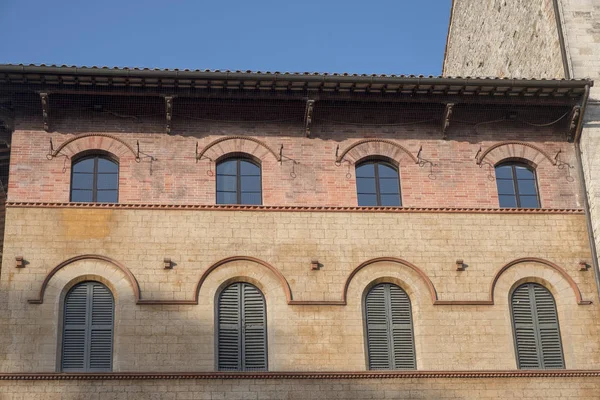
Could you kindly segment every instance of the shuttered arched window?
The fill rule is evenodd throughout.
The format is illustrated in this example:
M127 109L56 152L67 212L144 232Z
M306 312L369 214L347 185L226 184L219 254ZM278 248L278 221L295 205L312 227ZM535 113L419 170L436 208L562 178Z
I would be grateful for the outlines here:
M106 156L102 155L93 155L81 158L73 162L72 168L70 201L75 202L93 202L116 203L118 200L118 194L119 166L117 162Z
M543 286L533 283L528 283L518 287L512 294L511 303L515 343L517 356L518 368L523 369L560 369L565 368L558 320L555 302L551 293Z
M388 283L375 285L368 293L365 300L367 348L369 369L374 370L416 369L414 342L411 305L407 292L396 285Z
M264 297L258 288L248 283L239 282L228 286L220 293L218 300L218 328L217 332L218 370L223 371L267 371L267 342L266 319L266 306Z
M114 302L112 294L105 286L97 282L83 282L73 287L68 293L65 299L64 308L62 343L62 354L61 367L63 372L96 372L111 371L112 367L113 324L114 312Z

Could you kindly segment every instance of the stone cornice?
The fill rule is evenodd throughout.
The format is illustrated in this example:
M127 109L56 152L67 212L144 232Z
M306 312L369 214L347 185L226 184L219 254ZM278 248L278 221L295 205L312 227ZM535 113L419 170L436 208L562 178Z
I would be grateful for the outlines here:
M351 379L403 379L424 378L428 379L503 378L564 378L587 377L600 377L600 370L516 370L512 371L486 370L479 370L475 371L371 371L349 372L194 372L158 373L145 372L137 373L6 373L0 374L0 380L151 380L156 379L160 380L187 379L201 380L222 379L283 379L287 380L294 379L340 380Z
M584 214L584 209L552 209L548 208L530 209L503 208L441 207L365 207L321 206L263 206L241 205L205 205L183 204L111 203L84 203L62 202L16 202L8 201L5 206L9 208L80 208L103 209L147 209L170 210L194 210L217 211L245 211L298 212L333 212L386 213L453 213L478 214Z

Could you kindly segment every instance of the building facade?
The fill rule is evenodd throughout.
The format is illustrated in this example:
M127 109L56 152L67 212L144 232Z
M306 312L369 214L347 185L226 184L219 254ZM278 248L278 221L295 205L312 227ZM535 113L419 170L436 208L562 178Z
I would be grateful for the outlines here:
M599 308L576 156L572 142L581 114L570 116L572 108L583 103L590 80L555 81L245 73L238 72L118 70L35 66L0 66L4 136L11 163L2 187L8 187L0 280L0 392L4 398L202 398L559 398L596 398L600 384Z

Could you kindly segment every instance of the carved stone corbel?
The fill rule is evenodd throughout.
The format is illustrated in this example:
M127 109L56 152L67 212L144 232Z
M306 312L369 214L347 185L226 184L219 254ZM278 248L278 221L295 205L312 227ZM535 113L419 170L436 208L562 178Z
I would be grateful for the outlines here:
M43 125L45 131L48 132L50 131L50 127L49 123L50 113L49 94L48 93L40 92L40 96L42 105L42 109Z
M306 103L305 113L304 120L305 130L305 134L306 138L311 136L311 131L312 117L314 108L315 100L307 100Z
M441 130L442 132L442 137L444 140L447 139L447 129L449 128L450 124L450 120L453 112L454 104L455 103L446 103L444 113Z

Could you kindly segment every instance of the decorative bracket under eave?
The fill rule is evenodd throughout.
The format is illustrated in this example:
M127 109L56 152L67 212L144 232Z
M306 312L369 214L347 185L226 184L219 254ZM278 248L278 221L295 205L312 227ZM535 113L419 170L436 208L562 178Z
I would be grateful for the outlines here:
M568 129L567 138L568 142L573 142L578 124L580 118L581 108L579 105L575 105L572 110L570 114L569 121L569 125Z
M306 101L306 105L304 118L305 134L306 138L311 136L311 132L312 118L314 108L315 100L310 99Z
M165 101L166 113L166 121L165 130L167 134L171 134L172 125L172 121L173 105L174 96L164 96Z
M447 129L448 129L450 125L450 121L453 111L454 105L456 104L452 103L447 103L445 106L444 116L443 117L441 130L442 132L442 137L444 140L447 139Z
M44 92L40 92L39 94L41 99L42 107L42 113L44 130L47 132L51 131L50 130L49 119L50 115L49 94Z

